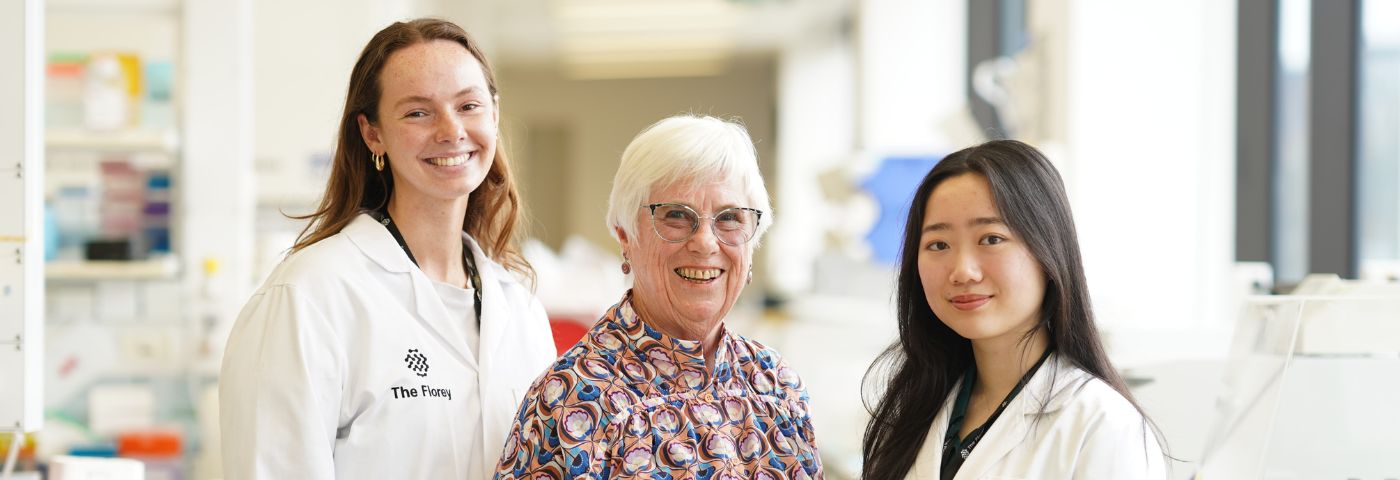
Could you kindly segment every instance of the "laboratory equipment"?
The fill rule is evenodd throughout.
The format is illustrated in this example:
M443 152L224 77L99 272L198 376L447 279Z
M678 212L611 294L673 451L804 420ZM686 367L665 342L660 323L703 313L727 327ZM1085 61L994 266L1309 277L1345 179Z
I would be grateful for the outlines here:
M1216 403L1216 411L1197 478L1299 479L1304 478L1400 478L1400 428L1400 410L1395 409L1400 397L1400 319L1400 285L1383 288L1358 284L1355 288L1331 288L1328 295L1254 297L1247 302L1239 320L1225 372L1225 389Z

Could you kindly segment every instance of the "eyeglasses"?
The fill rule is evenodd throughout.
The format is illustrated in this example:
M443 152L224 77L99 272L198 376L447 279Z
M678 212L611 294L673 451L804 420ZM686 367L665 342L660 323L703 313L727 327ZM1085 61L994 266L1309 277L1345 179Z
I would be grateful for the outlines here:
M750 240L754 236L763 212L756 209L741 207L726 208L709 217L702 216L686 205L674 203L657 203L640 206L650 210L653 229L659 237L668 242L679 243L688 240L697 232L702 218L710 219L713 233L720 242L732 246L739 246Z

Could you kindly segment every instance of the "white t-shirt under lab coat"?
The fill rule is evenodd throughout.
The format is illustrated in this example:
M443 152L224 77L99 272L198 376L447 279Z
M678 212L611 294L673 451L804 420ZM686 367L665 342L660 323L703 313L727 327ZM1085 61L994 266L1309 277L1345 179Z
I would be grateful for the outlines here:
M412 263L384 226L363 214L338 233L285 258L244 307L230 335L220 380L221 428L225 479L490 479L522 394L556 356L544 309L518 277L487 258L473 239L463 235L479 267L483 288L483 312L477 347L469 338L476 332L469 291L465 308L448 298Z
M452 326L465 341L469 349L469 353L475 357L475 353L479 351L480 334L475 312L474 289L457 287L449 284L433 281L433 285L444 305L446 310L462 317L460 322L453 322ZM475 358L479 363L479 358Z

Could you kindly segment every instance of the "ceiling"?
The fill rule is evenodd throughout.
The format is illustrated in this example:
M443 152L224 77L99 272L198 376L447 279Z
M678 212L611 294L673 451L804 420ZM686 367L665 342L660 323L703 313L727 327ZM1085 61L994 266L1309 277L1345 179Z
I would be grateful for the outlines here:
M622 78L707 75L717 73L735 57L767 56L804 37L845 28L854 0L469 0L455 3L457 15L451 16L466 26L489 50L495 63L513 66L556 67L575 78Z

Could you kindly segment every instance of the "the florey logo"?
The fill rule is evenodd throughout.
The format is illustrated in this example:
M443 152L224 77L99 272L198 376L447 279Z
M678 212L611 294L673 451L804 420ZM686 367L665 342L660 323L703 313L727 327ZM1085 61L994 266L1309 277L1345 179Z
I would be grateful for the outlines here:
M426 356L417 349L409 349L404 361L407 363L407 367L419 377L426 377L429 369Z

